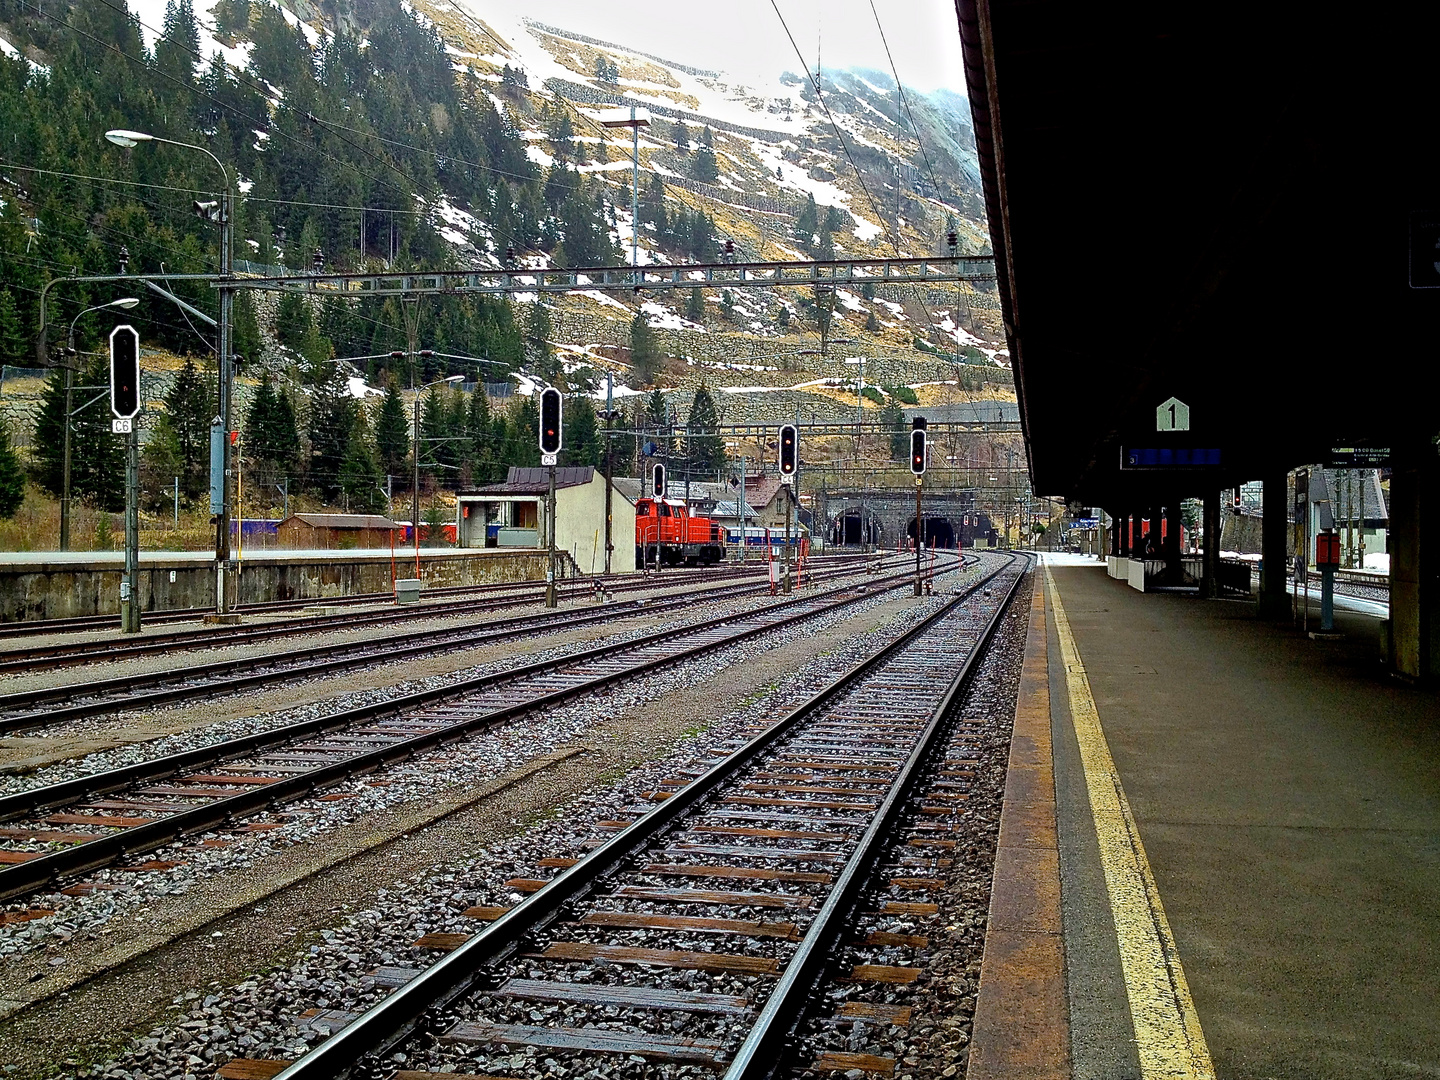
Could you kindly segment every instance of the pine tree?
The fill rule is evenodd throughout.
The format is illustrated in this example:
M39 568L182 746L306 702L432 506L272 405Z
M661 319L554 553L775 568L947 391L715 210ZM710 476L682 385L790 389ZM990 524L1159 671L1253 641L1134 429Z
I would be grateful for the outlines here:
M89 500L102 509L114 512L124 507L124 441L112 435L108 408L103 397L85 405L88 393L76 394L72 405L78 408L71 420L71 498ZM36 460L35 479L42 488L59 497L63 488L64 393L63 374L57 370L46 383L36 423L34 453ZM75 374L75 384L85 386L106 385L108 381L108 362L102 357Z
M828 217L821 224L817 243L812 250L815 258L822 261L829 261L835 259L835 249L830 221Z
M718 434L719 418L715 401L708 387L702 383L695 393L687 423L687 454L690 458L692 471L718 474L725 464L724 444Z
M386 393L379 410L375 425L375 438L380 466L385 474L393 476L408 476L407 461L411 448L410 424L411 419L407 414L400 394L393 379L387 382Z
M244 424L246 456L261 473L257 478L263 483L275 483L294 470L299 454L298 435L295 426L293 410L284 394L276 392L268 382L263 383L252 399Z
M807 195L806 204L798 216L794 230L794 238L807 246L812 243L819 226L819 212L813 193Z
M702 145L692 160L691 169L691 178L704 183L713 183L720 177L715 152L711 147Z
M387 508L387 502L381 487L380 467L376 459L363 409L355 408L344 457L339 471L339 485L352 512L379 512Z
M470 395L467 407L464 433L467 439L465 446L464 464L472 483L489 483L492 479L495 446L492 442L493 426L488 397L482 384Z
M159 83L163 96L172 97L178 95L178 89L167 80L174 79L187 85L195 83L195 65L200 43L198 30L191 0L168 0L162 33L155 46L155 66L167 79Z
M691 288L687 297L685 316L691 322L703 325L704 319L704 303L702 293L699 288Z
M526 357L544 377L552 381L554 376L553 349L550 339L553 335L553 325L548 307L542 302L537 301L531 304L526 320L524 335Z
M653 431L657 455L669 455L676 450L676 442L665 433L673 429L668 402L663 392L657 386L645 400L639 419L642 426Z
M603 453L602 438L599 434L594 404L588 396L581 394L572 394L567 396L565 404L564 427L565 463L572 466L599 465Z
M867 313L866 321L864 325L864 329L869 332L878 332L881 328L878 320L873 309Z
M214 384L196 368L192 359L187 358L165 397L165 416L175 436L181 465L182 489L186 498L193 499L209 489L210 432L217 405Z
M355 402L343 377L335 370L329 379L316 388L311 396L307 432L310 445L310 457L306 475L307 486L326 500L333 502L340 492L340 473L347 453L355 408Z
M906 460L909 454L909 435L906 429L904 414L898 403L892 397L880 410L877 418L882 430L890 432L892 460Z
M233 304L233 346L235 353L248 361L255 361L261 358L262 340L251 291L243 289L236 291Z
M721 305L723 317L728 321L733 320L734 316L734 299L730 289L722 290Z
M20 462L11 445L8 426L0 420L0 519L10 519L17 513L23 502L25 489L25 477Z
M23 366L27 349L19 312L12 292L7 288L0 290L0 364Z
M659 368L660 356L659 348L655 333L643 313L637 313L631 323L631 364L641 382L653 382Z

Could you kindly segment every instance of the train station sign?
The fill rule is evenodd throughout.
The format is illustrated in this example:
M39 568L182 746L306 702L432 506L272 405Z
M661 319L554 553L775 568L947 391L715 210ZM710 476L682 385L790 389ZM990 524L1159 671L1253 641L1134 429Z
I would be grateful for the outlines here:
M1174 469L1216 468L1222 464L1222 454L1220 448L1170 447L1122 447L1120 455L1120 469L1125 470Z
M1366 446L1331 447L1325 465L1330 468L1381 468L1391 466L1391 451L1390 447Z

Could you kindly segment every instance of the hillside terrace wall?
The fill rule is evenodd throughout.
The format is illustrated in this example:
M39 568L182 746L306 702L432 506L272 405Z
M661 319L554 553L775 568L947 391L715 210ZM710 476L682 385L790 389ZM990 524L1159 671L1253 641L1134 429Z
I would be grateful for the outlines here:
M63 557L51 552L0 557L0 622L118 614L123 554L106 552ZM269 550L245 558L239 580L239 605L298 599L323 599L367 593L384 593L392 590L392 556L389 551L300 552ZM139 590L142 612L211 607L214 603L213 555L200 552L141 552ZM434 588L544 579L547 559L544 552L420 549L423 587ZM414 549L397 549L394 555L393 577L409 578L415 575Z

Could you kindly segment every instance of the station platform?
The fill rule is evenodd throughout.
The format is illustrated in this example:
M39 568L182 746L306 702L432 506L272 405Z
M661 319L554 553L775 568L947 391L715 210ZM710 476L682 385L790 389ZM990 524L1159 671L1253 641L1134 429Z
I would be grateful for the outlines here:
M1287 625L1258 621L1251 603L1132 591L1095 561L1051 557L1042 564L1032 610L968 1078L1086 1078L1214 1077L1294 1079L1440 1077L1440 693L1393 680L1380 664L1380 620L1358 611L1336 612L1343 640L1315 643Z

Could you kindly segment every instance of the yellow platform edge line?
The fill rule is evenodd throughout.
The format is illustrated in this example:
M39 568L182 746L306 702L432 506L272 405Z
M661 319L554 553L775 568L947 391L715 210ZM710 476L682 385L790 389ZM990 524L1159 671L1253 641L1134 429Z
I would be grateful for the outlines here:
M1069 708L1078 744L1099 846L1100 857L1112 909L1142 1075L1147 1080L1182 1078L1186 1080L1214 1080L1214 1069L1160 895L1129 804L1103 732L1096 704L1051 572L1046 567L1045 582L1065 670Z

